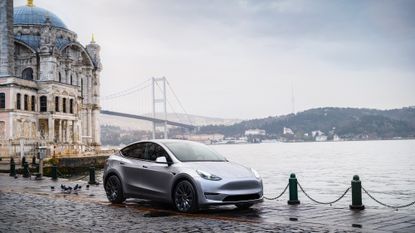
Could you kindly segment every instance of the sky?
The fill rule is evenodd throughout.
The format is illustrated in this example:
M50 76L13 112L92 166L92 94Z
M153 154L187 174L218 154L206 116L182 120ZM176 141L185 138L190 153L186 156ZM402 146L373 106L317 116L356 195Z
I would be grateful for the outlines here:
M415 105L415 13L415 1L409 0L313 0L226 0L117 0L34 0L35 5L51 11L60 17L69 29L77 33L79 41L85 45L92 39L90 34L94 33L96 42L101 46L101 57L104 69L101 74L102 109L141 114L151 111L151 91L146 80L153 77L166 77L180 102L175 100L172 91L168 90L168 111L181 112L180 103L188 114L227 118L249 119L288 114L318 107L349 107L389 109ZM104 98L120 92L128 94L128 88L137 87L140 91L114 99ZM14 0L15 6L25 5L25 0Z

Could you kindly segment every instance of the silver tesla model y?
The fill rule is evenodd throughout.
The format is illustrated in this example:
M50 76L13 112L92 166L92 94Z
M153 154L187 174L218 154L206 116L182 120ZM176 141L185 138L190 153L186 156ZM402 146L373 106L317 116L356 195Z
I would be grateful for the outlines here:
M192 212L201 207L212 205L234 204L239 208L248 208L254 204L263 200L263 186L261 177L255 170L229 161L206 145L194 142L179 140L151 140L134 143L127 146L108 158L104 170L103 179L107 198L113 203L122 203L127 198L139 198L172 203L179 212Z

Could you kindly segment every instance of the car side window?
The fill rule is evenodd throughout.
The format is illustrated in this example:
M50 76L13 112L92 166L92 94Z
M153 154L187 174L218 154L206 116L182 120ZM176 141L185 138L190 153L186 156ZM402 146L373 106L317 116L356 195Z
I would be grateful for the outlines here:
M160 145L153 143L148 143L147 145L147 149L146 153L147 155L147 159L151 161L156 161L157 157L161 157L164 156L168 161L169 157L167 153Z
M138 159L145 159L145 154L146 144L144 143L137 143L132 145L131 145L121 150L121 152L124 156L133 158Z

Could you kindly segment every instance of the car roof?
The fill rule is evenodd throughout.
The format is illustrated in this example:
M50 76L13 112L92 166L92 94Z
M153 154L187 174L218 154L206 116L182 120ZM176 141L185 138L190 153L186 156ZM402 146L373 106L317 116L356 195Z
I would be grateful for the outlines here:
M164 144L163 145L168 142L179 142L184 143L182 142L191 143L198 143L193 141L178 139L151 139L149 140L142 140L133 142L123 147L124 148L134 144L139 143L151 142L160 144Z

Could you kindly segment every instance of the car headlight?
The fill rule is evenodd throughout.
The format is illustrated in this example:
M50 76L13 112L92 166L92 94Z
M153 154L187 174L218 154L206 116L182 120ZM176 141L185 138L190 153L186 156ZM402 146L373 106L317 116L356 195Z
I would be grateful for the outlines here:
M255 170L251 168L251 170L254 175L257 179L260 179L261 177L259 173Z
M199 170L196 170L196 171L199 175L200 176L205 179L214 181L218 181L222 179L222 178L219 177L213 174L210 174L210 173Z

